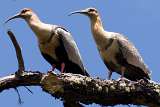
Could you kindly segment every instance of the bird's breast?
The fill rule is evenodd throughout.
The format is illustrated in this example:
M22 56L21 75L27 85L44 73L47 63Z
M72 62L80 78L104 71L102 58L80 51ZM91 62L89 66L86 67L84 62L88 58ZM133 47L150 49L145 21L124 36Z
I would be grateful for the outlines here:
M116 40L114 40L110 46L106 48L105 47L100 49L99 50L101 56L104 62L110 63L111 62L116 66L120 66L115 64L117 64L116 56L118 52L118 45Z
M55 53L56 49L60 46L60 43L58 37L54 36L49 43L41 44L40 42L39 46L40 50L41 51L46 54L50 56L54 59L58 61L58 59L56 55L56 51Z

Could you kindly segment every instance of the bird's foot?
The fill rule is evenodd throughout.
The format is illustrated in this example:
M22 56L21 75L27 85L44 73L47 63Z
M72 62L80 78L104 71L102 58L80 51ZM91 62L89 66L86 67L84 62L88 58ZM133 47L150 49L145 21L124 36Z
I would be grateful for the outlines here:
M117 79L117 81L125 81L123 82L127 81L131 81L128 79L123 77L119 77L121 78Z
M116 80L118 81L123 81L124 79L125 78L121 77Z
M128 83L130 85L138 83L137 82L129 80L129 79L122 77L116 80L121 83Z
M137 81L139 82L137 83L143 84L147 83L147 81L143 79L141 79Z

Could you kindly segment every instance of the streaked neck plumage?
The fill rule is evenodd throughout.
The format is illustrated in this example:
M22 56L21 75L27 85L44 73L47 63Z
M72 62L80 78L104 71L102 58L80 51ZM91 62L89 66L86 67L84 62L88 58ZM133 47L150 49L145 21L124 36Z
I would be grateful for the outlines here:
M33 31L37 37L39 42L43 42L47 41L48 37L50 36L51 30L52 29L51 25L47 24L44 23L40 21L40 20L36 14L33 14L29 19L25 19L28 24Z

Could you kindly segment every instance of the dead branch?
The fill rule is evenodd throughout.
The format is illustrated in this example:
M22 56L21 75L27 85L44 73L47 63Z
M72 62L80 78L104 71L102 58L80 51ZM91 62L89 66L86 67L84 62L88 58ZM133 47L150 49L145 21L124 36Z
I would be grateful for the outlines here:
M18 66L19 69L17 73L17 75L22 75L24 70L25 70L24 62L23 59L21 49L13 33L9 30L7 32L14 46L16 52L19 68Z
M151 107L158 107L160 104L160 84L159 84L152 82L146 82L138 81L140 82L125 81L105 80L95 79L88 77L83 76L76 74L71 74L67 73L59 75L53 74L54 73L43 74L39 72L25 72L25 74L19 78L14 75L12 75L0 78L0 92L1 92L6 89L12 88L20 86L39 86L46 92L50 94L54 97L61 99L61 100L68 99L72 102L75 101L80 102L84 104L90 104L94 103L102 105L109 106L120 104L124 104L145 105Z

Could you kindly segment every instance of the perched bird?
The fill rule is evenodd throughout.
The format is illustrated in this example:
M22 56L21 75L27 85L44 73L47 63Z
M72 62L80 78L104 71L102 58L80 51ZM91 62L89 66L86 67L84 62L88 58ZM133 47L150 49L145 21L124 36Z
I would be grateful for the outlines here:
M84 75L89 76L89 75L84 67L79 51L75 42L71 34L64 28L60 26L56 25L47 24L42 22L36 14L36 13L31 10L33 9L25 8L21 11L21 12L10 18L4 23L6 23L11 20L17 18L21 18L25 20L29 26L33 31L38 39L39 48L42 55L52 66L52 70L54 70L56 68L61 71L61 73L65 72L66 73L71 73L80 74Z
M98 12L95 8L85 8L87 9L76 11L75 11L69 14L70 15L78 13L88 16L91 22L91 30L95 41L99 52L103 60L109 71L108 78L109 79L111 78L112 72L116 72L119 74L121 74L121 78L125 77L131 80L136 81L142 79L150 79L150 72L139 53L135 47L127 38L122 35L118 33L105 31L102 24L99 13Z

